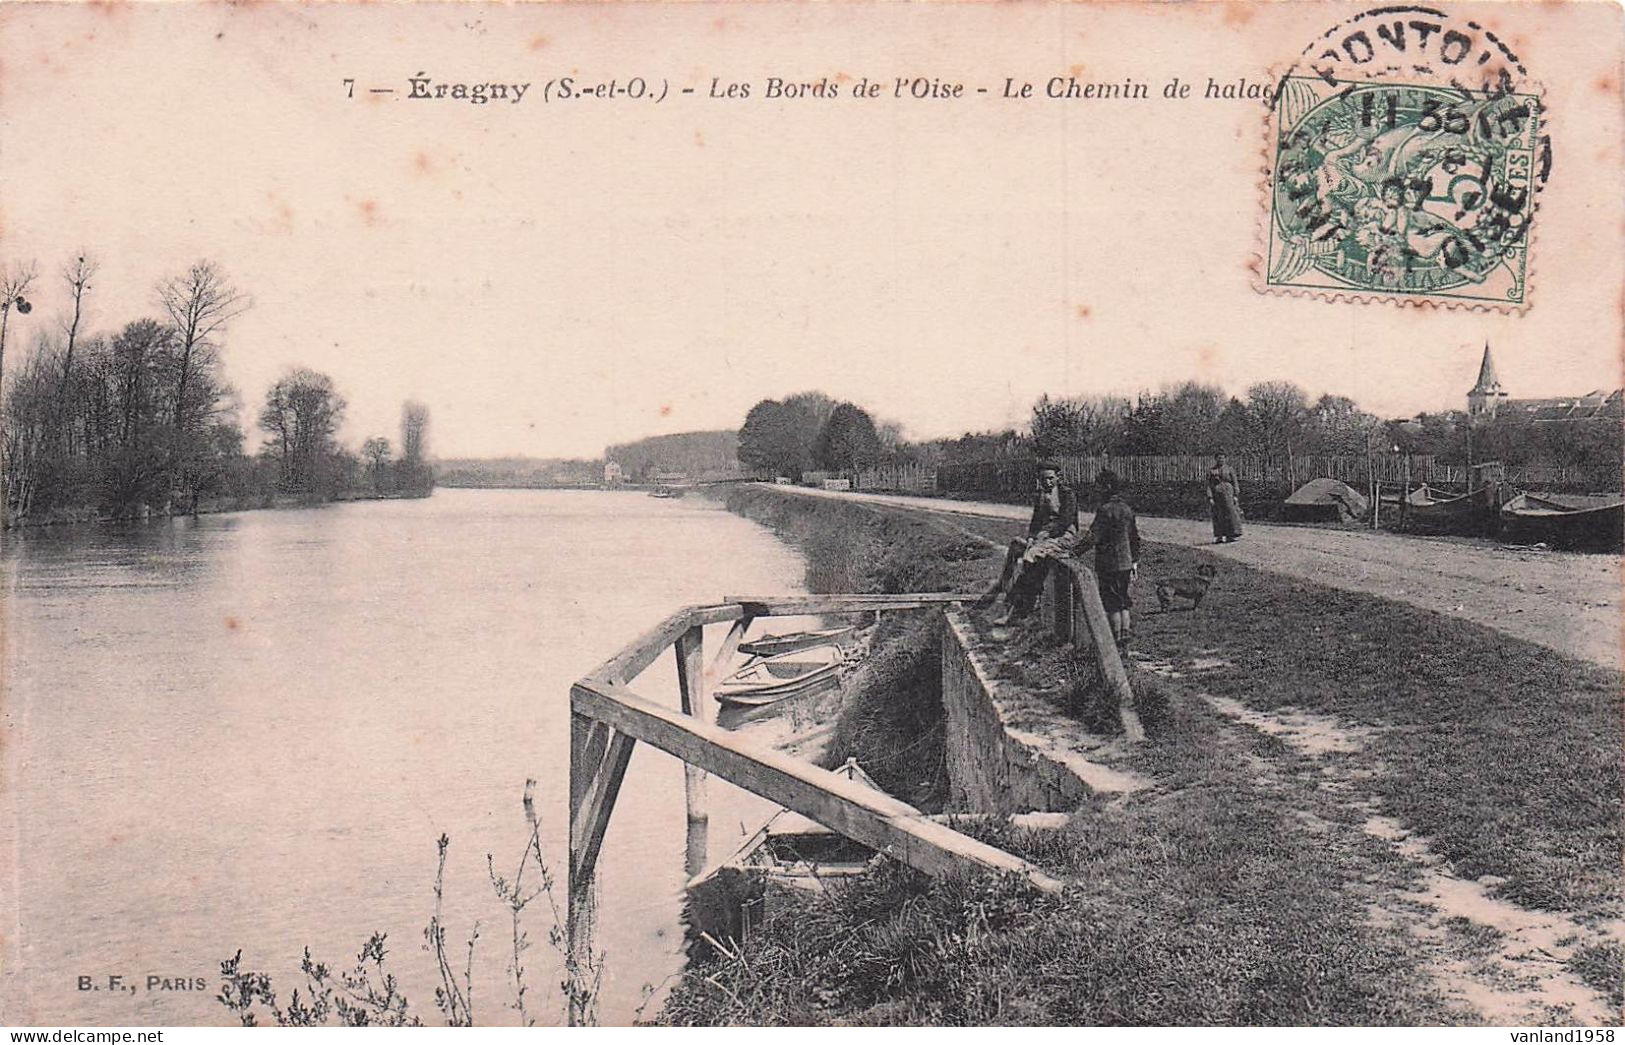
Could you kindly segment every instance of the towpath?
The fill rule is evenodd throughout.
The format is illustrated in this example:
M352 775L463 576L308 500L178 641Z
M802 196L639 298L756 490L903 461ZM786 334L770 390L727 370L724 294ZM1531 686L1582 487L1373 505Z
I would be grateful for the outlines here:
M1209 523L1197 520L1141 517L1141 533L1149 541L1204 547L1215 556L1345 590L1369 593L1477 623L1564 654L1616 669L1622 668L1622 562L1618 556L1561 552L1501 545L1489 541L1421 537L1374 531L1249 523L1240 542L1214 547ZM881 494L828 492L797 487L777 488L798 495L867 501L931 513L1026 522L1031 512L1027 506Z

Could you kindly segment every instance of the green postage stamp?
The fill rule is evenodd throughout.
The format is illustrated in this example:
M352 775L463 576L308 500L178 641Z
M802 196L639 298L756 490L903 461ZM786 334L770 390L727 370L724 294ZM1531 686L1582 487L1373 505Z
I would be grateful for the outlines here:
M1542 106L1536 94L1388 82L1342 83L1321 76L1283 77L1275 101L1277 135L1271 172L1266 285L1414 299L1441 299L1517 308L1525 303L1541 133Z

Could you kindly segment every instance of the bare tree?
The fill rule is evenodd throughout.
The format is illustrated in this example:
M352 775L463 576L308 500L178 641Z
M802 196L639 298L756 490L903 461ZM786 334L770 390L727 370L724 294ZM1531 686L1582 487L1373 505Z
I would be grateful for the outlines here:
M3 408L0 412L0 453L4 460L5 481L2 497L17 519L26 517L32 508L39 481L45 441L50 430L55 400L55 346L49 332L38 331L33 351L22 354L20 367L14 359L12 378L5 392Z
M1247 404L1261 441L1263 451L1270 455L1279 454L1289 459L1308 410L1307 397L1301 388L1289 382L1272 381L1253 384L1247 391Z
M71 377L78 332L83 318L84 297L90 288L98 268L96 260L82 253L73 261L63 267L61 275L68 286L72 304L72 317L63 321L63 331L66 337L66 344L59 386L59 398L65 397Z
M1031 430L1036 447L1041 454L1074 454L1099 455L1111 451L1125 432L1131 409L1128 399L1112 396L1089 396L1052 398L1045 394L1032 408Z
M414 467L422 463L426 449L426 441L429 418L428 408L422 403L410 400L403 404L401 425L402 457L403 463Z
M366 461L375 493L381 490L386 469L390 461L392 449L389 439L381 437L373 437L365 441L361 449L361 455Z
M37 267L33 262L7 267L0 273L0 381L3 381L4 354L8 322L14 306L19 314L26 314L31 311L33 305L25 299L24 294L37 276Z
M189 394L196 389L195 375L201 364L213 360L209 353L216 347L213 338L222 331L227 323L251 306L251 300L236 290L211 261L199 261L181 275L165 281L158 286L159 301L176 329L179 342L178 365L173 425L179 431L185 431L189 425L187 411Z
M368 462L370 468L375 472L379 471L390 459L392 450L390 442L387 438L379 437L374 437L365 441L362 447L361 454Z
M1208 452L1214 447L1218 422L1226 401L1226 396L1220 387L1187 380L1164 391L1163 426L1164 454L1195 454Z
M7 266L0 273L0 393L3 393L4 355L9 319L14 307L19 314L26 314L31 311L33 305L23 296L37 275L37 268L33 262ZM4 527L7 522L12 491L10 469L8 465L9 453L0 453L0 527Z
M1324 394L1308 410L1304 419L1305 436L1312 452L1336 454L1359 454L1366 450L1372 434L1379 423L1377 418L1363 411L1348 397Z
M327 463L337 452L334 437L347 405L328 376L301 367L290 371L269 390L259 418L259 425L269 436L264 451L281 462L283 487L304 493L316 489L324 478Z

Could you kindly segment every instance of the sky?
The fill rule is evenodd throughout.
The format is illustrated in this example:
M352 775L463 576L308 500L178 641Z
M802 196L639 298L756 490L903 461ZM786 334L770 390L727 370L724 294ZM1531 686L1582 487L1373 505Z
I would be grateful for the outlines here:
M660 433L738 426L753 402L815 388L900 422L912 439L1023 424L1038 395L1125 394L1194 378L1242 395L1250 383L1274 379L1347 396L1383 417L1462 407L1486 340L1512 396L1561 395L1620 385L1622 212L1618 51L1618 8L1605 4L1473 9L1515 46L1548 93L1556 164L1535 231L1532 306L1522 315L1261 295L1251 284L1261 211L1262 106L1242 99L1136 103L890 98L894 73L990 86L1067 74L1100 81L1261 82L1333 21L1333 5L1212 6L872 5L172 6L5 5L0 17L0 263L39 262L34 312L12 328L8 364L65 306L60 264L84 250L101 263L87 322L97 332L155 312L153 284L200 259L214 260L254 302L224 337L225 375L241 394L247 428L268 385L293 365L328 372L349 401L345 440L395 434L401 401L416 397L432 410L431 452L443 456L598 456L606 445ZM592 83L637 75L672 84L667 101L541 101L547 80ZM766 77L881 79L886 98L777 101L760 97ZM405 98L414 75L442 82L531 83L523 102L485 105ZM712 81L751 83L752 98L710 98Z

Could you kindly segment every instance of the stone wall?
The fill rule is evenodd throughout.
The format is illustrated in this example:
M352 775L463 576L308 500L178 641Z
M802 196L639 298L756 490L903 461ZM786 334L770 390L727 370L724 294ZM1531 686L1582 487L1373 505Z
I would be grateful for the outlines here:
M1067 764L1079 758L1066 744L1027 729L1014 728L989 672L972 650L960 611L951 610L943 616L942 651L942 696L946 717L946 759L950 788L949 809L957 811L1004 815L1032 811L1070 811L1091 794L1091 787Z

